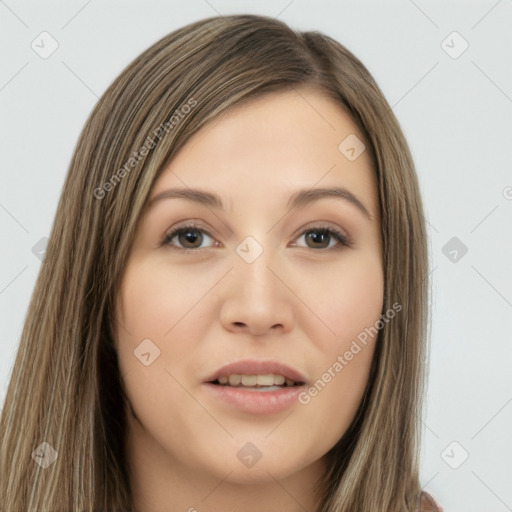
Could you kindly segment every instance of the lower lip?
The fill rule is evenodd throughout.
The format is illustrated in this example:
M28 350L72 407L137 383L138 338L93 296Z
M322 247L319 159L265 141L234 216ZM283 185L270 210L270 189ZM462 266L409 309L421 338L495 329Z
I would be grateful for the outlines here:
M284 411L298 401L298 396L305 389L305 385L293 386L285 387L281 389L272 391L258 391L224 385L209 383L204 383L205 389L215 398L222 401L243 412L254 414L270 414Z

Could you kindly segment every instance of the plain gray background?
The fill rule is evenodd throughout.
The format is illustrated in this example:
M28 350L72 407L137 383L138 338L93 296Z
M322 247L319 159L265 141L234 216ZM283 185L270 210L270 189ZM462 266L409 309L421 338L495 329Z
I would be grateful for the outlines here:
M299 30L320 30L338 40L363 61L382 88L407 137L417 168L428 221L433 289L431 363L422 452L421 481L448 512L512 512L512 442L512 345L512 227L512 0L466 1L318 1L288 0L269 2L194 0L188 2L122 1L32 2L0 0L0 37L2 61L0 68L0 134L1 148L0 225L2 243L0 257L0 405L3 402L24 319L56 208L71 156L84 122L101 94L128 63L161 37L190 22L218 14L257 13L277 17ZM56 52L44 59L39 53L50 50L53 38L59 44Z

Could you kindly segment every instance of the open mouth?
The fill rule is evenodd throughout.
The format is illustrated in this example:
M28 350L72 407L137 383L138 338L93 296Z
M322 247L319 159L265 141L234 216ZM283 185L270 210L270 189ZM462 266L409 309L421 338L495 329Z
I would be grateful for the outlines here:
M245 389L249 391L272 391L289 388L291 387L304 385L304 382L298 382L287 378L282 375L275 374L255 375L248 375L233 374L229 375L221 376L210 382L213 384L229 387Z
M244 413L256 415L277 414L297 404L298 396L306 385L306 378L298 371L290 367L277 362L237 362L226 366L210 376L204 383L204 390L214 401L222 407L228 406L228 410L233 408Z

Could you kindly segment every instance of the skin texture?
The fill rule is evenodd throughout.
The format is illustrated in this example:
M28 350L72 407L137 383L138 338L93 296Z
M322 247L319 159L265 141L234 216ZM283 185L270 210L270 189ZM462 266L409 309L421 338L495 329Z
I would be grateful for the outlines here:
M314 88L273 93L231 110L212 125L195 134L166 167L154 185L149 199L170 188L198 188L219 194L226 205L225 212L180 198L157 200L142 216L123 278L117 304L118 331L116 341L122 378L131 406L127 444L130 476L137 512L158 512L166 510L281 511L316 510L315 482L325 469L323 457L341 438L353 418L367 382L376 336L363 347L307 405L296 403L280 413L253 415L214 399L202 383L225 363L240 359L276 359L301 371L312 385L344 354L362 331L378 322L382 311L384 282L378 199L373 167L367 150L351 162L337 146L352 133L364 139L342 107ZM347 200L325 197L302 208L286 210L286 202L295 189L343 186L359 198L373 218L369 219ZM309 238L303 232L328 224L353 239L352 247L340 245L333 236ZM247 263L235 250L248 235L253 237L264 251L253 263ZM193 231L197 240L176 235L167 245L158 245L172 228L187 226L192 220L208 233ZM144 339L150 339L161 352L147 367L133 353ZM242 464L236 453L249 441L261 451L261 459L250 468Z

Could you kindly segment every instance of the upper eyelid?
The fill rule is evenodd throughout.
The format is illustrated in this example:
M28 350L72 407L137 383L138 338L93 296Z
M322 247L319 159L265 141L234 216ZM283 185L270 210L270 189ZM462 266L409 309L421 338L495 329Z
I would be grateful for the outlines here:
M347 239L350 238L346 230L337 225L331 221L319 220L317 221L310 221L314 224L310 225L309 223L297 229L294 235L295 236L302 234L309 229L320 229L323 227L329 228L333 230L339 230L345 235ZM191 220L180 222L175 226L167 230L164 234L164 239L169 234L178 230L188 228L192 228L204 231L204 232L213 238L212 230L202 224L201 221Z

